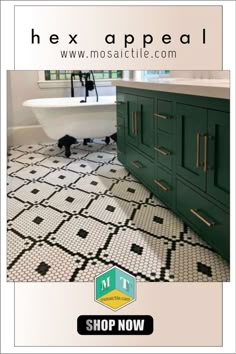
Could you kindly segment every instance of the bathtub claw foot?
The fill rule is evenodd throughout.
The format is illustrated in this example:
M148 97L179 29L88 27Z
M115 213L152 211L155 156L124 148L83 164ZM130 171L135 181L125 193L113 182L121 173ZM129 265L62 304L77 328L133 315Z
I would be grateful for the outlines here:
M105 137L105 143L108 145L110 142L110 137Z
M85 138L84 140L83 138L83 145L86 146L87 146L88 143L90 139L89 138Z
M71 155L70 146L65 146L65 155L68 159Z
M71 153L70 148L72 144L76 144L77 142L77 141L74 137L67 135L65 135L65 136L59 139L58 143L58 147L61 148L64 146L65 148L65 155L68 159L70 157Z

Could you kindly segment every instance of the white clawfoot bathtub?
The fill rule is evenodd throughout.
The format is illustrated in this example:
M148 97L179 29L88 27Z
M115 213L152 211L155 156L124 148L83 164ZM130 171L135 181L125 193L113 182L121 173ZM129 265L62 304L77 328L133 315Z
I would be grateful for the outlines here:
M80 139L89 138L100 138L114 134L116 131L116 109L115 96L100 96L98 102L96 102L96 97L92 96L87 98L88 102L84 103L79 102L85 98L83 97L53 98L37 99L28 100L23 102L23 106L30 107L35 115L46 134L53 140L57 140L67 135Z

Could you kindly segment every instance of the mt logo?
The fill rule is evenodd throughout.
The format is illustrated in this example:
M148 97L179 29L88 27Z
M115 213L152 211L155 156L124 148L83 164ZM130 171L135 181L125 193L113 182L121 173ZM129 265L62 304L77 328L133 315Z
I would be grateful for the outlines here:
M95 301L115 311L123 307L132 302L136 300L136 281L135 277L119 268L115 266L111 268L105 272L99 275L95 279Z

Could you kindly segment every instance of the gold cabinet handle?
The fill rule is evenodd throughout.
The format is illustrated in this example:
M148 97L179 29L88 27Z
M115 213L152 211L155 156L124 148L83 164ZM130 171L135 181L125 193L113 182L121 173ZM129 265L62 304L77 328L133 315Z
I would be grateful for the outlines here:
M135 116L135 112L132 112L131 116L132 122L132 134L135 134L135 121L134 123Z
M153 181L159 186L159 187L165 191L169 191L169 188L168 188L161 183L160 181L156 180Z
M164 149L161 147L154 147L154 150L158 151L160 153L165 156L171 155L170 154L170 152L168 150Z
M142 164L137 161L131 161L132 165L133 165L138 169L142 168L143 167Z
M135 112L135 116L134 114L135 118L135 135L138 135L138 112Z
M169 117L167 116L156 113L154 113L154 116L162 119L169 119Z
M190 212L194 215L205 224L209 227L211 227L215 225L215 222L206 220L203 216L199 214L199 210L197 209L192 209L194 208L190 209Z
M199 168L200 166L200 140L201 134L199 133L197 133L196 146L197 144L196 149L196 167Z
M208 136L206 135L204 135L204 171L206 174L208 167Z

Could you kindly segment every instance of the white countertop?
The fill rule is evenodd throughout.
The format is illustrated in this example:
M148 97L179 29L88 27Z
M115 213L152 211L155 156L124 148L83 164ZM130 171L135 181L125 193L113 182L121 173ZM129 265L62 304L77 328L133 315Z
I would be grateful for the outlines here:
M165 92L185 94L192 95L210 97L221 98L226 99L230 99L230 85L229 80L219 79L205 79L171 78L162 78L158 79L148 79L144 80L124 79L113 80L112 83L114 86L118 86L122 87L142 89Z

